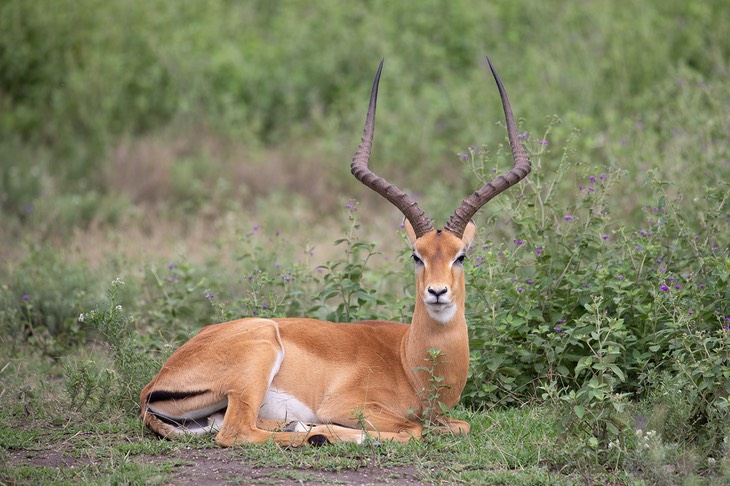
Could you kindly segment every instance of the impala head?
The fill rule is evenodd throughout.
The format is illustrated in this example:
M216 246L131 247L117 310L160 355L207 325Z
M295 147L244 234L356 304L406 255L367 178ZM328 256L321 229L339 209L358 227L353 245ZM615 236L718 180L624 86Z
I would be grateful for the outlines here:
M396 206L405 216L405 229L412 246L417 278L417 303L416 312L425 307L431 317L438 322L449 323L458 311L463 312L465 294L462 264L466 253L476 233L476 229L471 219L478 210L491 199L526 177L531 168L529 160L519 140L517 127L505 89L491 62L487 59L501 97L514 164L510 170L485 184L462 202L452 215L442 230L435 230L432 222L410 196L371 171L368 165L373 139L378 86L383 64L381 60L371 91L369 106L361 142L351 164L352 173L359 180Z

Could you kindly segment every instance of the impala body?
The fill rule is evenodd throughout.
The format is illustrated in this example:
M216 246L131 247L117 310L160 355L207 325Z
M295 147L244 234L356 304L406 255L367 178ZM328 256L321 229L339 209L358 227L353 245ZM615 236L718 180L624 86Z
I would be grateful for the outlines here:
M470 424L444 416L441 411L458 403L467 377L469 362L468 332L464 313L465 285L462 263L477 231L470 218L490 199L521 180L530 172L530 163L517 137L517 129L505 90L493 66L489 63L502 99L515 166L508 172L489 182L462 202L442 230L437 230L412 198L371 171L368 166L373 137L377 94L382 61L372 87L363 138L350 167L356 178L394 204L405 216L404 226L413 250L416 281L416 303L411 325L386 321L365 321L353 323L335 323L304 318L261 319L249 318L208 326L174 352L141 394L142 417L145 423L160 436L171 437L192 433L217 433L216 440L223 447L239 442L261 443L271 439L283 445L345 441L361 442L369 435L382 440L406 441L421 438L424 420L435 423L437 430L468 434ZM432 374L440 378L437 391L433 389ZM429 359L431 349L439 352L438 360Z

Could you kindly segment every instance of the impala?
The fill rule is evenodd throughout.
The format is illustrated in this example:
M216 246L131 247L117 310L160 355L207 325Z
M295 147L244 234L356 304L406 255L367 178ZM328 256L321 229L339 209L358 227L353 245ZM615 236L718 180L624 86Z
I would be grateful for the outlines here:
M335 323L305 318L247 318L208 326L175 351L140 395L143 422L163 438L193 433L217 433L216 442L223 447L238 443L261 443L272 439L282 445L318 444L341 441L362 442L368 435L379 440L407 441L421 438L426 420L440 432L469 433L469 423L446 417L441 411L457 404L466 381L469 364L469 346L465 312L464 257L477 232L471 218L487 201L526 177L532 167L521 143L505 89L491 62L487 59L502 100L514 167L474 192L456 209L442 230L435 230L432 222L410 196L371 171L368 165L373 140L378 86L383 64L381 60L372 88L362 139L351 165L353 176L392 203L403 213L405 230L412 247L416 281L416 304L410 325L385 321L366 321L351 323ZM427 405L431 373L441 378L436 406ZM429 351L438 350L439 359L428 369Z

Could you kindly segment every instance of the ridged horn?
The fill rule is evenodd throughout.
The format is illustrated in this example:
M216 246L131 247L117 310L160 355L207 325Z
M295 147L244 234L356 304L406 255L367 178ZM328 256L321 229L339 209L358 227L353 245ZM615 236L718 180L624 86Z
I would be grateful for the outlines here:
M351 171L354 176L365 185L386 199L400 210L413 227L416 237L420 237L434 229L432 222L410 196L370 170L368 165L374 136L376 106L379 82L384 61L382 59L372 86L367 114L361 142L351 164Z
M514 166L507 172L499 176L492 181L485 184L466 199L461 204L450 218L445 226L446 230L461 238L469 221L480 208L490 200L510 187L516 184L527 176L532 168L529 159L519 140L518 129L511 108L509 100L501 80L490 60L487 56L487 62L490 68L498 88L502 102L507 127L507 131L514 162Z

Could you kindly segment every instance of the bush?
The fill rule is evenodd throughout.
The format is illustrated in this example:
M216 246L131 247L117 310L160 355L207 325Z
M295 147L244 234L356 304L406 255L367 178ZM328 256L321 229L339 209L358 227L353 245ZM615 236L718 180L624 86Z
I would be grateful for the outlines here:
M671 397L688 403L695 437L684 437L716 448L727 434L727 402L730 385L728 342L730 335L730 260L728 249L715 242L726 241L730 233L721 215L727 211L727 195L708 187L700 204L708 208L704 222L685 217L680 198L668 195L666 185L654 178L654 206L644 208L644 227L630 229L613 219L610 193L625 175L617 167L599 168L573 162L570 137L556 171L544 170L544 151L534 149L540 142L527 139L537 169L522 187L498 198L496 204L509 221L503 232L513 235L505 240L489 239L474 251L469 271L468 318L472 340L472 373L463 397L470 406L518 405L539 399L539 390L548 390L543 396L569 405L562 415L562 432L583 437L588 449L609 451L609 444L619 438L630 421L625 409L625 398L644 399L667 385L666 376L685 384L686 395ZM566 179L578 182L573 199L555 197ZM471 150L470 164L486 168L487 150ZM485 226L500 225L495 216Z

